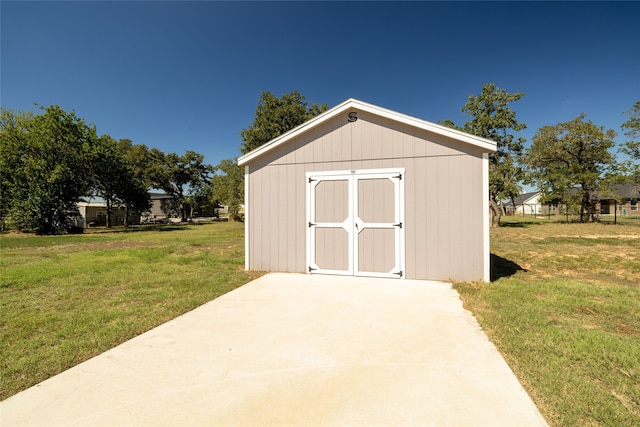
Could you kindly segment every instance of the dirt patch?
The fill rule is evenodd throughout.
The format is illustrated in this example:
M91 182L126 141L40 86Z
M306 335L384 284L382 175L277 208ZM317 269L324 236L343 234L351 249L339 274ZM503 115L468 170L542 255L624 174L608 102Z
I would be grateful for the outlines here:
M640 235L634 234L629 234L625 235L587 235L573 236L575 237L591 239L640 239ZM571 237L569 236L557 236L560 237Z
M625 335L635 335L640 334L640 330L630 325L629 325L623 323L616 325L616 331L618 334Z

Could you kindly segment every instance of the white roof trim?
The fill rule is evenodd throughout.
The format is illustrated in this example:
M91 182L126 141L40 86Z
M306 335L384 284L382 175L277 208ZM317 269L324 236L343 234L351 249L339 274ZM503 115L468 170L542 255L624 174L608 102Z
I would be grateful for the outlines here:
M472 135L471 134L406 115L354 99L349 99L335 107L313 118L293 129L238 158L238 165L242 166L283 144L322 123L331 119L347 110L355 108L367 112L447 137L478 147L489 152L496 152L496 143L490 140Z
M106 209L106 202L87 202L81 201L76 203L76 205L79 207L105 207Z
M531 203L533 201L537 202L537 200L534 200L539 198L540 194L541 193L537 192L528 198L522 201L521 204Z

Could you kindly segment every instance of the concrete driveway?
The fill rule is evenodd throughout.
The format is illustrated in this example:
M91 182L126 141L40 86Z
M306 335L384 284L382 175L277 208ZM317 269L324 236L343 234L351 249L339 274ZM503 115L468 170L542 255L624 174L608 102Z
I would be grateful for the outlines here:
M483 333L472 315L463 308L458 295L449 284L423 281L286 274L269 274L0 403L0 423L3 427L31 425L98 426L189 426L431 426L540 426L546 423L503 359Z

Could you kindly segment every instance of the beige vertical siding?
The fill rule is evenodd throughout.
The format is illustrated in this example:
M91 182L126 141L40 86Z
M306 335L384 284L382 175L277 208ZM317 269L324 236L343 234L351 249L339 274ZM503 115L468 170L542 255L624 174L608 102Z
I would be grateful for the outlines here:
M483 280L483 210L482 153L480 149L457 141L362 111L358 111L358 121L348 123L346 115L323 123L284 145L275 148L249 163L249 195L250 200L249 229L250 269L273 271L306 272L306 172L401 167L405 168L405 229L406 277L414 279L465 280ZM386 262L362 258L362 268L386 268ZM376 238L373 233L361 236L363 240ZM330 259L327 254L325 262L337 265L339 261ZM382 241L387 241L386 233L380 233ZM373 215L380 214L374 209Z

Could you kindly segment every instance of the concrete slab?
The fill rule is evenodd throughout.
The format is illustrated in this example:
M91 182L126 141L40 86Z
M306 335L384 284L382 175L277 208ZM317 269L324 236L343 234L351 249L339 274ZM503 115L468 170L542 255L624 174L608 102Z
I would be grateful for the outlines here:
M469 312L463 309L459 296L449 284L423 281L287 274L269 274L0 403L1 426L140 426L187 425L230 426L403 426L484 426L540 426L547 425L515 376Z

